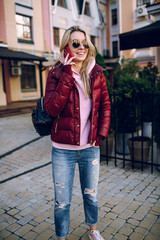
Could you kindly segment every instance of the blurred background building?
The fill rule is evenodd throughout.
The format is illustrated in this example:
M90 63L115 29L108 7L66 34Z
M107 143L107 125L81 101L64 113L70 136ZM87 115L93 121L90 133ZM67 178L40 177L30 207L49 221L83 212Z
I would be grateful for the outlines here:
M152 16L147 13L147 4L154 4L160 6L159 1L147 0L57 0L0 0L0 107L16 101L28 101L35 100L44 94L45 87L48 70L52 66L59 56L59 48L61 39L63 34L66 29L73 25L80 25L89 35L91 40L103 57L108 70L111 84L113 80L113 74L114 68L117 63L123 57L131 59L136 58L140 65L146 65L149 61L156 65L156 52L155 47L151 47L121 51L120 48L119 34L143 27L151 24L151 21L155 21Z

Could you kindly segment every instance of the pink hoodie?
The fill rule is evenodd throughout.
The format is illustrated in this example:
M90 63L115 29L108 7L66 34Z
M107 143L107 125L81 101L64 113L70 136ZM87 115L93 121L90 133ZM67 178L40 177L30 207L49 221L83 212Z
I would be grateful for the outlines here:
M89 98L85 98L83 82L82 81L80 74L73 70L72 68L73 74L73 76L75 79L78 91L79 91L80 109L80 131L81 129L80 138L80 146L65 144L58 143L56 142L52 142L52 145L57 148L65 149L70 150L77 150L84 149L92 146L86 142L88 142L89 131L90 129L90 121L89 117L91 110L91 99ZM87 67L87 73L89 74L95 65L95 60L96 59L92 58L89 63Z

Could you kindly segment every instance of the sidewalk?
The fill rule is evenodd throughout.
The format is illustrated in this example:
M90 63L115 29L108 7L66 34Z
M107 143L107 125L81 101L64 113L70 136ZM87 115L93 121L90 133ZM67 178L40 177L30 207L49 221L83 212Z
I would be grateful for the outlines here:
M54 201L52 175L50 160L51 152L51 143L49 137L38 138L38 134L34 130L31 122L30 113L16 116L0 118L0 140L1 144L0 153L1 156L7 152L35 139L35 141L5 156L0 159L0 181L4 180L11 176L16 178L0 184L0 239L11 240L24 239L28 240L35 239L42 240L55 239L53 209ZM99 220L98 227L103 237L107 240L160 240L160 172L154 170L153 174L150 173L150 169L145 168L144 173L137 169L131 170L128 165L124 170L120 162L116 168L111 160L107 166L105 162L101 162L99 189ZM88 229L84 222L84 218L83 207L79 183L78 168L76 169L71 210L71 219L69 240L88 239L87 233ZM36 170L35 169L39 166L49 164ZM22 174L31 169L33 170L26 174ZM19 174L23 175L15 177Z
M4 117L17 115L19 114L32 113L33 110L36 106L37 100L27 100L29 101L24 101L12 102L10 103L6 106L0 106L0 118Z

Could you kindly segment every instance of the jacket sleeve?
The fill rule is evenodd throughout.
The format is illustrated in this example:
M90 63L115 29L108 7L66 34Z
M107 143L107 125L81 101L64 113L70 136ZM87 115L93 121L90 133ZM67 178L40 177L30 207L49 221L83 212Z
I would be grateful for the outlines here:
M99 114L98 131L98 135L104 136L102 137L105 138L107 137L110 125L111 106L110 102L109 97L106 81L106 79L103 73L101 73L101 78L100 76L101 82L101 94L99 110Z
M63 67L60 68L62 69L57 68L53 68L53 69L49 71L47 79L45 94L44 101L44 108L46 112L50 115L54 117L57 117L64 108L69 97L72 87L74 83L74 79L71 74L66 73L68 72L63 71ZM57 78L57 75L59 75L59 78Z

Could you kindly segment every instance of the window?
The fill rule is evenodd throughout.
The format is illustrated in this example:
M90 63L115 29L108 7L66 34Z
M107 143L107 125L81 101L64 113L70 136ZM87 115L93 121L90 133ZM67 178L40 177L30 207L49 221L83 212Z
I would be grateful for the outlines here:
M26 92L35 91L37 87L36 86L36 81L35 70L35 66L33 65L28 65L22 64L21 67L22 72L21 79L21 86L22 92Z
M78 11L79 14L82 14L83 2L83 1L76 0Z
M32 21L31 17L21 15L17 14L16 15L16 21L17 33L18 39L27 40L32 40Z
M140 6L145 4L149 4L150 2L150 0L137 0L137 6Z
M89 2L85 2L84 15L91 16L90 13L90 11Z
M62 8L67 8L66 0L58 0L58 4L57 2L58 6L64 7Z
M91 36L91 41L94 46L95 46L95 36Z
M117 9L113 9L111 10L112 18L112 25L116 25L117 23Z
M118 57L118 41L113 41L112 44L112 53L113 57Z
M55 28L54 26L54 42L55 46L58 46L59 48L59 28Z

